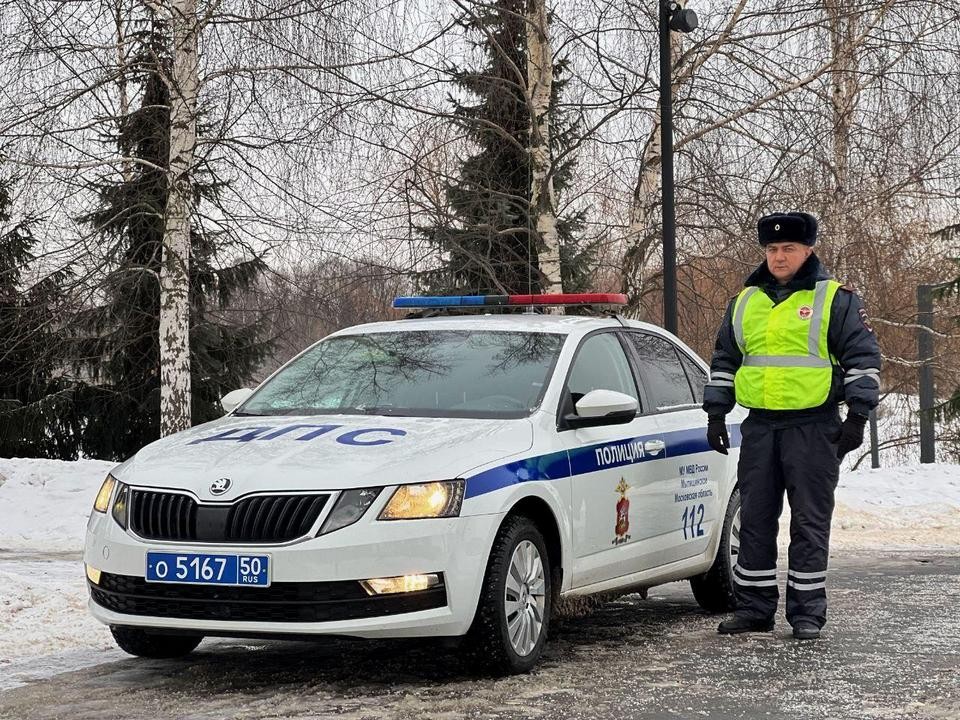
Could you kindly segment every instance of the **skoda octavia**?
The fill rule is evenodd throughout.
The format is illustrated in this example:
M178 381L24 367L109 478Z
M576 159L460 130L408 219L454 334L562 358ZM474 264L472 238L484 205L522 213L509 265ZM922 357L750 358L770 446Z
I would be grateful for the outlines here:
M224 397L225 417L154 442L112 470L99 491L86 533L85 560L92 615L109 626L119 647L136 656L171 657L189 653L206 636L460 637L478 660L495 672L523 672L534 666L543 650L554 605L560 597L645 588L687 578L699 603L712 611L730 608L739 519L735 474L739 443L737 413L731 414L731 452L727 457L708 450L700 396L708 378L706 364L677 338L654 326L618 317L491 313L497 306L621 302L622 296L398 298L396 307L429 308L408 319L350 327L328 336L296 356L254 390L237 390ZM479 310L457 315L444 306Z

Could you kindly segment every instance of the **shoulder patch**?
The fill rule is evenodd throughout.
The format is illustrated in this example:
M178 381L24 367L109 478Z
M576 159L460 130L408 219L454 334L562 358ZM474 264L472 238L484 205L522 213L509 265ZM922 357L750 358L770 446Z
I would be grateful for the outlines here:
M859 309L859 316L861 321L863 325L869 332L873 333L873 329L869 323L868 317L865 308L861 307Z

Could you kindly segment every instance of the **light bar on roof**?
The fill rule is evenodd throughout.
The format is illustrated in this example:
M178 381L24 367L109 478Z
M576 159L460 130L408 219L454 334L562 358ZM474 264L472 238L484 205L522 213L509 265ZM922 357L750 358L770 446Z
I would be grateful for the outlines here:
M487 307L518 306L614 305L625 305L627 301L626 295L614 293L576 293L571 294L503 295L445 296L417 296L397 297L393 302L393 308L429 308L462 307L480 308Z

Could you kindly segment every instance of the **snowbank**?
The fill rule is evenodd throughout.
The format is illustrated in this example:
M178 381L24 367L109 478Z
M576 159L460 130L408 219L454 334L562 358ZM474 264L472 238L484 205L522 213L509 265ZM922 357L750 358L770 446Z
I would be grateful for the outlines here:
M32 459L0 459L0 629L0 690L14 686L36 672L44 676L51 661L44 661L36 670L22 664L24 660L57 652L56 665L66 669L89 662L89 652L106 652L114 646L108 630L86 612L87 592L81 555L85 527L95 496L106 474L116 463L87 460L72 462ZM61 656L68 648L78 659Z
M86 523L97 492L107 473L116 463L96 460L64 461L36 459L0 459L0 549L30 549L48 552L81 550Z
M892 548L905 545L960 546L960 465L940 463L924 465L912 465L842 473L836 495L837 505L833 526L833 546L857 545Z

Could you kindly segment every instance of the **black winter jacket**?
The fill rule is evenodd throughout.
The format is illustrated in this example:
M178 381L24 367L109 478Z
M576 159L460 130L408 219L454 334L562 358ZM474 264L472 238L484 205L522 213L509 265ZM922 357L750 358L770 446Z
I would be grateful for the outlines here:
M879 371L881 360L879 346L875 335L867 323L862 301L850 287L843 286L836 294L832 303L828 333L828 348L840 365L834 365L831 393L824 404L816 408L801 410L752 410L750 415L781 424L799 424L836 416L839 402L845 401L850 412L867 415L879 402L879 384L875 375L861 375L862 371ZM831 278L815 254L811 254L794 278L784 286L780 286L763 262L746 280L745 286L759 286L777 305L797 290L813 290L817 281ZM734 297L728 306L718 334L711 364L711 373L735 374L742 362L742 354L735 340L732 321ZM726 415L735 405L735 389L722 383L708 384L704 391L703 409L710 415Z

